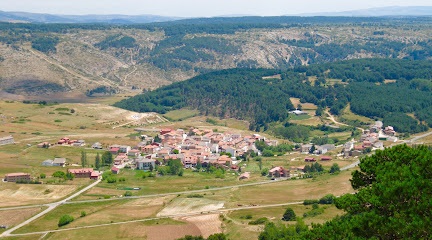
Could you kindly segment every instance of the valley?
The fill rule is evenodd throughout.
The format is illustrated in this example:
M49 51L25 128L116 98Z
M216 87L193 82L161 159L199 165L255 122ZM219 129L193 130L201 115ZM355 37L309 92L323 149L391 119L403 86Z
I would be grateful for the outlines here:
M428 235L428 220L418 211L427 211L431 160L432 129L432 34L430 17L282 17L200 18L142 24L86 24L0 23L0 200L0 239L72 239L76 238L135 239L225 239L321 239L326 236L343 239L379 237L399 240L415 232L418 240ZM391 223L404 231L396 236L387 219L394 219L395 211L402 220ZM419 232L401 222L406 219L418 223ZM367 225L369 220L376 222L376 227Z

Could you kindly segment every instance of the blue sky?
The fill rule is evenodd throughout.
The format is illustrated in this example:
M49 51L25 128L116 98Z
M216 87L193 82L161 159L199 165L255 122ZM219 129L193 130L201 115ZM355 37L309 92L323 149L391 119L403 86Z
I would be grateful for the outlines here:
M0 0L0 10L7 11L20 11L40 13L65 14L126 14L131 15L150 14L168 16L191 17L204 17L239 14L267 16L271 16L317 12L332 12L388 6L432 6L432 0L352 0L354 1L346 0Z

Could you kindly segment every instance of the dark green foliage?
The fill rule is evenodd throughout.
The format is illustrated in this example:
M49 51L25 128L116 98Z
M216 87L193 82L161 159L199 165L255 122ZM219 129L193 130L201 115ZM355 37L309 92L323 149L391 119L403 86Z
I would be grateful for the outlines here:
M334 163L331 167L329 171L329 173L336 173L340 172L340 168L338 164L336 163Z
M170 174L173 175L177 175L181 176L183 173L183 166L181 162L181 160L177 159L171 159L173 160L169 160L167 166L168 166L170 170Z
M86 93L87 96L102 95L111 95L117 93L117 89L116 89L112 87L104 86L100 86L93 89L87 90Z
M61 171L57 171L55 172L54 172L52 176L54 177L61 178L65 178L66 177L66 173Z
M40 176L41 179L45 179L46 178L46 174L45 173L41 173Z
M68 215L64 215L59 219L58 226L59 227L60 227L68 224L74 221L74 218L72 216Z
M128 36L125 36L121 34L117 34L117 35L108 36L107 38L100 42L96 44L95 43L95 47L102 49L102 50L110 48L133 48L137 46L136 44L136 40L132 37Z
M107 151L103 153L102 156L102 161L104 165L111 165L113 162L113 156L111 152Z
M303 205L311 205L319 203L319 200L304 200Z
M191 194L186 196L188 197L186 198L201 198L205 197L201 194Z
M396 132L402 132L415 133L427 131L428 127L424 125L419 125L417 121L411 117L403 113L389 113L384 116L383 121L383 122L385 126L393 126Z
M400 145L389 149L378 151L374 155L365 157L360 164L360 170L356 170L351 181L353 187L359 191L355 194L346 194L336 200L336 206L346 211L346 215L334 219L323 225L316 225L304 237L310 239L319 239L329 235L336 239L368 239L372 238L381 239L427 239L432 233L430 227L432 223L431 216L430 200L432 196L431 174L432 170L432 151L424 146L412 148L405 145Z
M287 221L295 221L296 219L296 215L292 208L287 208L284 214L283 215L282 220Z
M32 40L32 48L45 53L49 53L50 52L55 53L56 51L56 45L58 44L59 40L59 38L57 37L43 36L42 37L38 37Z
M331 114L339 115L349 102L354 113L372 118L381 118L391 113L414 113L429 125L432 120L430 114L424 109L432 107L432 99L430 95L431 84L426 80L419 79L432 79L432 63L428 61L414 61L391 59L361 59L332 63L299 67L282 73L282 79L263 80L262 76L275 75L276 71L259 69L254 70L234 69L208 73L183 82L177 83L116 103L116 106L139 112L155 111L161 113L188 106L197 109L204 115L211 115L223 118L232 117L250 121L250 130L260 131L269 129L269 122L284 122L288 116L287 111L294 108L288 98L293 97L300 98L301 102L308 102L316 104L321 108L318 114L326 107L330 108ZM298 142L306 141L310 136L310 128L286 123L284 127L277 127L270 129L276 135ZM306 81L306 75L310 75L344 79L350 83L346 86L339 84L332 85L318 84L313 86ZM417 128L412 121L409 126L400 131L414 132L423 131L427 128L417 123ZM407 118L398 118L392 122L397 126L405 125ZM380 84L384 79L396 79L397 83Z
M130 191L126 191L124 194L125 197L128 197L133 195L134 194Z
M313 204L313 209L312 209L309 211L304 213L303 216L305 218L310 217L314 217L323 213L324 213L324 208L321 208L317 205L319 204L314 203L316 204Z
M98 152L95 158L95 168L98 170L100 168L101 164L101 159L99 154Z
M268 218L264 217L260 217L262 218L259 218L255 220L249 222L248 224L251 225L259 225L267 223L269 221Z
M85 211L81 211L80 217L85 217L87 214Z
M320 163L316 162L310 165L306 165L304 169L304 172L307 173L319 173L324 171L324 169L322 165Z
M334 195L330 194L327 195L323 197L319 200L319 204L333 204L336 198Z

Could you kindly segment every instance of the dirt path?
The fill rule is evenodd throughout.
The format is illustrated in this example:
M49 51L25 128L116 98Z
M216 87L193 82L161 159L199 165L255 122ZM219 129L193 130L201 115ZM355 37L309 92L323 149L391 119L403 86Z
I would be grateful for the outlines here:
M350 125L343 123L337 121L332 114L329 114L331 113L327 110L325 110L325 113L329 116L328 119L330 119L334 124L339 125L346 126L350 126ZM358 129L362 131L363 133L364 131L364 129L359 127L355 127Z
M45 55L34 50L30 48L27 48L32 54L61 69L74 76L84 80L88 82L90 82L98 84L98 82L82 75L76 72L65 67L59 63L56 62L50 59L46 56ZM112 87L114 86L108 79L102 78L103 82L108 85ZM72 87L68 85L71 89Z

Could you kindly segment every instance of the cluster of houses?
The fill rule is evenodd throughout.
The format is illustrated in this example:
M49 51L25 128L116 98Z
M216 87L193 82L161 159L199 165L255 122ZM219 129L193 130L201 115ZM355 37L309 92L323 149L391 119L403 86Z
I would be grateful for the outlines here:
M199 161L205 167L207 164L218 165L233 169L238 169L236 157L241 156L247 152L259 152L255 145L255 141L264 141L269 145L277 145L277 141L271 141L257 134L246 136L235 133L220 133L207 130L191 129L188 133L181 129L174 130L172 129L161 129L158 137L161 141L155 142L153 138L143 135L141 137L142 141L133 147L120 145L113 145L109 147L109 151L116 156L114 160L114 167L111 169L113 173L118 172L122 168L128 165L143 170L149 170L153 169L158 165L167 162L172 159L179 159L185 168L195 168Z
M67 137L63 137L57 141L58 142L54 144L47 142L42 142L38 144L37 145L38 148L48 148L54 145L75 146L73 147L82 147L86 145L85 140L74 140Z
M344 144L343 152L345 157L352 156L359 156L369 149L383 149L384 145L383 141L389 141L394 142L398 141L397 134L392 126L388 126L383 129L383 124L380 120L371 125L369 129L364 130L363 134L361 136L360 140L357 145L353 140Z

